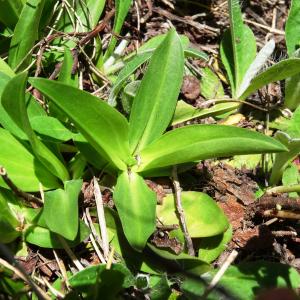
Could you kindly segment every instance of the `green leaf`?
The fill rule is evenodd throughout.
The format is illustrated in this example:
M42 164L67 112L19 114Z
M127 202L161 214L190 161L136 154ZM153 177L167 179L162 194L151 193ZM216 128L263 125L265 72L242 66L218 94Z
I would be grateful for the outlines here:
M200 245L198 257L202 260L208 263L210 263L219 257L219 256L227 247L227 243L229 243L232 237L232 226L230 226L225 232L219 235L210 237L204 238L200 240Z
M207 159L235 155L274 152L281 152L286 150L285 146L274 139L256 132L231 126L217 125L191 125L170 131L165 134L159 139L150 145L141 152L140 157L141 163L139 167L135 166L138 172L168 166Z
M75 144L78 149L80 152L90 164L100 170L104 169L107 172L114 175L119 171L115 168L113 168L111 164L102 156L85 140L81 134L78 134L74 139Z
M300 103L300 73L297 74L285 80L285 89L284 106L291 110L296 110ZM299 58L300 58L300 51L299 49L290 57Z
M0 72L4 73L5 74L9 77L10 77L10 78L15 76L15 73L14 72L6 62L1 58L0 59ZM1 3L4 3L2 2L0 2L0 7L1 5ZM0 10L1 12L1 7Z
M0 128L0 142L1 146L0 151L0 165L4 166L6 169L10 178L16 186L24 191L30 191L32 192L41 190L39 183L41 183L44 189L48 189L60 187L56 178L32 155L30 151L25 148L21 143L6 130ZM1 178L0 182L0 186L7 187Z
M173 265L173 270L183 271L186 273L193 274L198 276L209 271L211 269L210 265L196 257L183 253L176 255L166 250L159 249L149 243L148 242L147 247L158 256L162 258L168 262L165 261L165 265Z
M19 236L21 235L21 229L17 230L17 227L21 228L21 225L17 218L17 217L10 208L8 204L8 199L7 199L5 190L0 189L0 243L9 243L13 241Z
M161 44L155 51L152 57L148 68L143 78L134 100L131 112L129 126L129 135L131 151L136 153L159 137L166 129L170 122L175 110L177 99L181 85L183 76L183 68L184 62L182 46L179 37L175 31L171 30Z
M272 54L275 48L275 41L273 40L269 40L266 44L259 52L255 58L256 59L252 62L244 76L243 80L241 84L237 93L238 97L243 94L243 92L247 89L250 84L251 81L256 75L264 66L267 62L267 61Z
M300 175L299 171L297 167L294 163L291 163L284 171L282 177L282 183L285 187L286 186L296 185L300 183ZM296 192L290 192L289 195L289 197L294 198L298 198L298 193Z
M74 136L74 133L73 133L69 130L57 119L53 117L45 116L37 116L30 119L30 123L32 127L35 132L42 136L43 140L47 140L53 142L58 142L71 140Z
M38 38L38 31L39 27L40 19L44 6L45 0L27 0L23 8L19 19L14 31L13 37L11 41L8 60L8 63L14 71L20 70L24 70L29 64L31 59L31 55L28 55L33 47L35 42Z
M72 288L79 289L91 287L102 282L106 278L100 275L106 270L106 264L99 264L101 265L91 266L77 273L69 278L69 282ZM124 265L120 264L112 264L110 271L112 270L121 272L124 276L124 280L122 284L122 288L128 288L135 285L135 278L131 273Z
M240 105L239 103L235 103L231 102L227 103L218 103L209 108L197 108L181 100L177 102L177 104L176 109L173 117L172 124L173 126L180 123L197 118L205 118L209 116L217 116L230 111L237 109Z
M24 1L18 0L6 0L4 1L0 1L0 22L1 22L6 26L10 27L12 30L18 21L19 17L19 16L23 6Z
M29 227L28 227L25 233L25 238L26 242L30 243L37 246L44 248L48 248L61 249L64 247L61 244L59 236L48 229L37 225L33 225ZM79 221L79 230L75 240L73 241L66 241L70 247L73 247L77 245L83 241L89 236L90 232L89 228L87 226L83 221Z
M116 100L117 96L117 95L120 91L121 90L124 83L132 73L136 70L151 57L153 53L151 52L145 52L147 53L137 54L134 58L127 62L118 75L118 76L110 92L109 98L108 100L108 104L112 106L116 106L117 104Z
M59 234L69 240L74 240L77 235L78 231L79 220L78 203L78 197L81 190L82 183L82 179L77 180L73 180L64 182L64 190L60 189L53 191L45 192L44 214L46 221L47 226L51 231Z
M132 2L131 0L117 0L115 1L116 9L114 23L113 29L112 29L115 34L120 34L123 24L127 15ZM116 37L112 34L112 38L109 44L104 57L104 61L108 59L112 53L116 45L117 41Z
M72 69L74 61L72 54L72 53L66 46L64 54L64 58L61 69L59 75L58 80L63 83L67 84L74 87L78 87L78 77L77 72L74 76L72 73Z
M285 34L287 48L289 56L292 56L296 50L300 47L300 36L299 32L300 28L300 2L297 0L292 0L291 2L291 6L286 24L285 30L286 36Z
M255 38L253 33L249 27L243 24L242 16L238 0L229 0L228 3L230 19L230 30L225 32L221 43L221 58L227 72L231 86L233 96L235 97L238 89L241 84L245 74L250 65L255 58L256 52L256 43Z
M181 192L181 199L186 221L187 228L190 236L194 238L199 237L208 237L220 234L225 232L229 225L227 218L223 212L212 198L205 193L195 192ZM173 195L169 194L163 199L163 204L157 206L157 216L161 222L165 225L180 224L176 212L175 203Z
M129 243L136 251L142 251L149 237L153 232L155 227L155 208L157 200L156 195L146 184L141 176L133 172L125 171L119 175L113 196L119 215L125 235Z
M275 155L275 160L273 164L272 170L270 178L270 183L271 185L275 185L280 180L284 170L288 163L300 153L300 138L294 139L292 138L287 134L283 132L277 132L275 136L282 144L286 146L289 151L283 153L279 153Z
M101 155L121 170L126 170L126 164L131 165L135 160L130 155L128 141L128 123L123 115L103 101L88 93L64 84L45 79L37 78L32 78L29 80L32 85L53 101L75 124L77 128L85 138L98 152Z
M257 76L253 79L248 87L238 99L244 100L253 93L264 86L272 82L282 80L300 73L300 59L296 58L291 58L289 59L283 60L276 64L272 66Z
M208 55L204 52L195 48L189 47L185 49L184 48L184 53L185 57L189 57L197 59L201 59L207 61L208 61Z
M300 276L296 270L288 265L273 262L259 261L251 262L242 263L236 266L230 266L218 283L219 286L224 288L228 293L233 295L234 299L246 300L253 299L262 291L268 289L279 287L286 287L292 289L296 289L300 283ZM219 299L220 295L214 291L208 296L208 300ZM202 292L198 282L198 288L194 292ZM211 277L215 275L218 269L212 271Z
M202 70L202 75L200 84L201 90L201 95L205 97L207 99L213 99L220 98L224 96L224 92L222 84L220 80L216 74L210 69L210 68L206 67Z
M1 98L1 102L6 111L18 127L25 133L29 140L33 151L36 156L45 166L50 172L59 178L63 181L67 180L69 176L67 170L64 165L46 146L37 137L31 127L27 113L25 101L25 90L27 79L27 73L20 73L10 80L5 87Z
M287 127L284 131L288 134L293 138L300 138L300 105L294 112L291 118L292 119L286 120L287 126Z
M161 43L162 43L166 36L166 34L162 34L154 37L149 40L144 44L134 53L134 57L126 63L119 73L117 78L112 88L109 96L108 103L112 106L116 106L116 99L117 95L120 91L124 83L129 77L132 74L143 64L151 58L154 52ZM187 51L187 46L188 48L189 41L186 36L180 34L180 40L184 51ZM130 54L128 57L132 56Z

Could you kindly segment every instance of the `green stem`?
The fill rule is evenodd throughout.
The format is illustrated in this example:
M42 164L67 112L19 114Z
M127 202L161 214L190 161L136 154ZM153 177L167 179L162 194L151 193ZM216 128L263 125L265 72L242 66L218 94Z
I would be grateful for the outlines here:
M278 186L271 188L266 191L267 194L278 193L288 193L295 192L300 193L300 184L296 184L294 185L282 186Z

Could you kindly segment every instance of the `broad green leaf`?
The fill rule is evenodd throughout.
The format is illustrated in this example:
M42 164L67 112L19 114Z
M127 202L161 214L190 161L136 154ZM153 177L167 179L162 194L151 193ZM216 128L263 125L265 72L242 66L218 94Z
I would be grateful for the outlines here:
M288 163L300 153L300 138L294 139L292 138L287 134L283 132L277 132L275 136L282 144L286 146L289 151L287 152L281 153L277 153L275 156L275 160L273 164L270 180L270 184L275 185L281 178L283 172Z
M10 208L8 204L8 198L7 200L5 191L0 190L0 242L3 243L9 243L16 239L21 233L21 225L17 218L17 217ZM18 229L19 226L19 231Z
M120 34L123 24L128 13L130 7L132 3L132 0L116 0L115 3L116 8L114 21L113 32L116 34ZM105 53L104 60L107 60L111 55L116 45L117 41L116 37L113 34L112 37L107 49Z
M10 27L12 30L18 21L19 17L19 16L23 6L24 1L18 0L3 0L5 1L0 1L0 20L4 25Z
M10 80L6 85L4 90L2 94L1 101L2 105L11 118L20 129L25 133L27 137L30 142L33 151L36 156L49 171L63 181L67 180L69 176L67 170L62 162L58 159L56 155L52 153L50 149L38 139L31 127L27 113L25 101L25 90L27 79L27 73L20 73Z
M0 122L1 126L8 130L11 133L17 137L23 139L27 139L27 137L25 133L18 127L6 111L0 100ZM10 81L11 77L10 77L6 74L0 72L0 99L1 99L3 91L4 91L6 84Z
M225 232L229 225L227 218L223 212L212 198L205 193L195 192L182 192L181 195L182 206L185 214L187 228L190 236L194 238L199 237L208 237L220 234ZM161 222L165 225L180 224L176 212L175 203L173 195L169 194L163 199L163 204L157 206L157 216Z
M43 140L48 140L54 142L66 141L70 140L74 137L74 133L73 133L68 129L57 119L52 117L46 116L37 116L30 119L30 123L32 127L33 130L41 136L42 136Z
M155 226L155 217L156 195L146 184L141 176L131 171L124 171L119 175L113 196L115 202L125 235L130 245L137 251L142 251L149 237L153 233Z
M258 294L268 289L271 289L283 287L295 289L299 286L300 281L300 277L297 271L293 268L286 264L282 264L273 262L261 261L256 261L254 262L247 262L234 266L230 266L223 276L221 278L217 285L205 299L209 300L224 299L235 299L244 300L255 299ZM185 279L181 286L181 290L187 298L192 300L201 299L206 289L207 285L219 270L218 268L204 275L203 280L199 280L199 278L189 277Z
M297 74L285 80L285 89L284 106L290 109L291 110L296 110L300 103L300 73ZM300 58L300 51L299 49L290 57L299 58Z
M30 62L31 58L30 52L35 42L38 38L38 32L40 19L42 12L44 6L45 0L27 0L23 8L19 18L18 22L15 27L13 37L11 41L8 60L8 63L14 71L23 70L27 67Z
M112 106L116 106L116 98L122 87L122 86L127 79L132 74L143 64L151 58L156 48L162 43L166 36L166 34L161 34L163 35L158 35L150 39L137 50L133 58L127 62L120 72L112 88L109 96L108 103ZM188 47L189 41L186 36L180 34L180 40L184 51L188 51L185 49Z
M33 225L29 227L28 227L25 233L25 238L26 242L30 243L43 248L47 248L62 249L63 247L57 234L53 233L48 229L37 225ZM90 231L86 224L82 221L80 221L79 224L79 230L75 240L73 241L65 241L68 243L70 247L73 247L79 244L89 236L90 232Z
M210 68L206 67L202 70L202 74L200 83L201 91L201 95L205 97L207 99L213 99L220 98L224 96L224 92L222 84L220 80L216 74L215 74Z
M270 288L283 287L295 289L300 285L300 277L296 269L293 268L288 265L274 262L260 261L256 261L254 262L250 262L242 263L236 266L230 266L217 284L222 287L235 297L235 299L244 300L254 299L260 292ZM213 293L207 298L210 300L219 298L217 294ZM218 270L217 268L216 270L212 271L212 276L214 276ZM198 291L200 290L198 285Z
M5 167L7 171L10 178L16 186L24 191L30 191L32 192L41 190L39 183L41 183L44 189L56 188L60 186L56 178L33 156L30 151L25 148L21 143L6 130L0 128L0 142L1 146L0 151L0 165ZM7 187L1 178L0 182L0 186Z
M286 147L274 139L256 132L231 126L217 125L191 125L170 131L165 134L159 139L143 150L140 154L141 165L133 167L139 172L152 169L206 159L243 154L249 154L273 152L281 152L286 150Z
M299 34L300 28L300 2L297 0L292 0L291 2L291 6L286 24L285 30L286 36L285 34L287 48L289 56L293 56L294 52L300 47L300 32Z
M170 299L169 297L172 292L168 278L166 274L161 275L163 276L151 276L150 279L150 292L149 296L151 300L155 300Z
M300 73L300 59L296 58L292 58L283 60L276 64L272 66L257 76L253 79L248 87L244 92L238 99L244 100L253 93L264 86L272 82L282 80Z
M6 62L1 58L0 59L0 72L4 73L6 75L11 78L11 77L15 76L15 73L14 72ZM1 12L1 7L0 10Z
M290 119L286 121L287 125L287 127L284 131L288 134L293 138L300 138L300 105L294 112L291 118L292 119Z
M171 30L161 44L155 51L151 59L147 70L143 78L134 100L131 112L129 126L129 136L130 146L132 153L136 153L144 148L160 136L166 129L170 122L175 110L177 99L181 85L183 76L183 68L184 62L182 46L179 37L175 31Z
M219 235L214 236L201 239L200 242L200 246L198 255L199 259L200 259L208 263L210 263L219 257L219 256L226 248L232 237L232 226L230 226L225 232Z
M210 116L216 116L236 109L241 105L238 103L218 103L209 108L202 108L204 109L197 108L181 100L177 102L177 104L176 109L173 117L172 124L173 126L180 123L197 118L204 118Z
M297 167L294 163L291 163L284 171L282 177L282 183L285 187L286 186L296 185L300 183L300 175L299 171ZM290 192L289 195L289 197L294 198L298 198L298 194L299 195L297 192Z
M253 33L249 27L243 24L242 16L238 0L229 0L228 4L230 20L230 29L225 32L221 44L221 57L229 78L231 84L232 92L233 96L236 97L236 94L243 80L245 74L250 65L255 58L256 52L256 45L255 38Z
M267 62L267 61L273 52L275 48L275 42L274 40L270 40L259 52L255 58L256 59L252 62L244 76L241 84L237 93L238 97L242 95L245 90L247 89L250 84L251 81Z
M130 155L128 141L128 123L124 116L116 110L100 99L88 93L64 84L45 79L37 78L31 78L30 83L39 90L59 107L75 124L77 128L91 145L105 158L121 170L126 170L126 164L130 165L134 162Z
M82 183L82 179L77 180L73 180L64 182L64 190L60 189L53 191L46 192L45 195L44 211L43 211L47 226L51 231L61 235L69 240L74 240L77 235L78 231L79 222L78 199L79 194L81 190Z
M75 144L79 151L91 165L95 167L100 170L104 169L105 171L109 173L115 174L117 173L117 169L112 167L110 163L102 156L85 140L81 134L80 134L76 136L74 140Z
M69 278L69 282L72 288L79 289L83 287L87 288L88 287L92 288L91 287L95 285L100 283L100 285L104 279L105 281L105 277L100 276L106 269L106 264L101 264L99 265L91 266L77 273L71 277ZM123 289L124 288L128 288L135 285L135 279L133 275L131 273L124 265L120 264L112 264L111 269L112 270L121 272L124 276L124 280L122 284Z
M169 266L172 271L172 266L174 270L183 271L186 273L192 274L198 276L209 271L211 269L210 265L196 257L183 253L176 255L166 250L160 249L159 249L149 243L148 242L147 247L158 256L164 259L165 260L164 264L166 265L164 266Z

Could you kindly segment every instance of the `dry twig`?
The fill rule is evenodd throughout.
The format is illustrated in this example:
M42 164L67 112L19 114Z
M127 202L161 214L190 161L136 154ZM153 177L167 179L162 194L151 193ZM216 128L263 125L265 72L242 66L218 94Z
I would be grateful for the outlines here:
M177 165L173 167L172 175L172 179L175 193L174 194L175 204L181 227L182 231L183 231L188 251L189 255L194 256L195 254L191 237L188 232L188 231L185 218L184 211L181 200L181 189L178 178L177 171Z

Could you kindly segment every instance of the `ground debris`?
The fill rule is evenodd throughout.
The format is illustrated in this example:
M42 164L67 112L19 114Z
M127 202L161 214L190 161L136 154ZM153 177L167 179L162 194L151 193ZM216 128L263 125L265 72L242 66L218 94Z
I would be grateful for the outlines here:
M210 165L207 166L207 173L210 177L207 183L208 192L214 192L214 197L217 201L226 202L230 196L234 196L235 199L245 205L251 205L255 200L255 195L254 193L257 188L257 183L250 178L243 170L239 170L232 167L226 164L220 163L214 166Z

